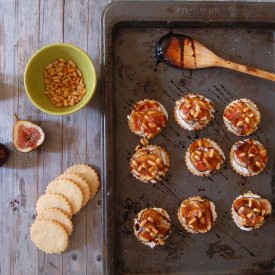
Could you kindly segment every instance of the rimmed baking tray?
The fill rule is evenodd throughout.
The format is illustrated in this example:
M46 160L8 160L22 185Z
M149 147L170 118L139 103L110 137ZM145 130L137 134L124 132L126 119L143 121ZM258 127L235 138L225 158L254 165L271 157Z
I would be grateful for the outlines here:
M184 2L149 2L115 2L106 8L102 18L103 41L103 86L102 95L104 108L103 125L103 171L104 193L105 274L254 274L270 274L275 271L274 238L274 214L262 228L254 232L243 232L237 228L230 217L230 209L233 199L243 192L250 190L267 198L274 203L275 193L274 150L275 130L274 123L275 111L274 106L275 100L274 83L264 80L224 69L214 68L192 71L183 71L172 68L164 64L154 65L153 48L158 39L171 30L189 35L206 45L219 55L237 62L274 72L274 42L275 6L271 3ZM210 137L220 144L228 159L228 152L233 143L240 139L227 131L222 122L222 113L226 105L233 100L244 97L251 98L260 106L262 117L261 127L252 137L258 139L268 148L269 156L268 166L261 175L250 178L241 177L234 173L227 161L220 173L208 178L202 178L191 175L187 170L183 160L184 153L188 145L197 137ZM126 116L132 104L143 97L159 100L169 112L169 123L163 133L150 142L165 147L169 152L172 162L168 175L162 182L154 185L141 183L132 177L129 171L129 159L139 141L128 129ZM196 132L185 131L177 126L172 113L174 102L189 91L193 91L203 94L214 102L216 110L215 121L206 129ZM149 206L162 207L168 211L172 220L172 233L165 246L151 249L139 243L133 234L133 219L138 211ZM196 194L207 197L215 203L218 214L218 218L212 231L206 234L194 235L186 233L179 224L176 214L181 200Z

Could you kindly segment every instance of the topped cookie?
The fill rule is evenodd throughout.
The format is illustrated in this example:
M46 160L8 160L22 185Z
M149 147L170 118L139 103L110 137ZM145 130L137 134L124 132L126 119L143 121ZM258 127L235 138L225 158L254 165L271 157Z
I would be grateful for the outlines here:
M228 130L238 136L247 136L251 134L258 128L260 121L261 117L259 109L253 101L249 99L244 98L242 99L236 100L232 102L226 107L224 111L223 118L225 124Z
M153 207L154 208L147 208L140 211L137 216L134 220L134 233L137 238L144 244L149 246L153 248L157 245L164 245L165 241L168 237L171 231L171 222L170 218L168 214L165 210L161 208L157 208Z
M247 193L245 193L237 197L234 201L232 205L231 211L232 217L236 225L242 230L247 231L251 231L258 228L262 226L267 218L271 213L271 205L269 201L256 194L254 194L250 191Z
M263 171L266 166L268 160L267 151L265 147L259 141L252 139L247 139L240 141L236 142L232 147L230 153L230 162L234 170L239 174L247 177L254 176L259 174Z
M161 103L155 100L144 99L139 101L134 104L130 112L127 117L128 119L128 124L131 131L136 135L150 139L154 137L160 133L166 125L168 118L168 114L166 110Z
M181 204L178 210L178 218L184 229L191 233L205 233L209 231L212 227L217 217L217 213L216 212L214 203L205 198L199 196L195 196L184 200Z
M174 115L175 119L179 126L185 129L190 130L197 130L201 129L205 127L213 120L215 111L213 102L205 97L201 95L195 94L188 94L185 96L180 98L176 103L174 110Z
M185 155L185 160L187 167L192 174L199 176L209 176L219 170L225 159L224 154L218 144L212 140L208 138L201 138L203 139L198 139L193 142L188 148Z
M136 151L133 155L130 161L130 169L133 176L141 181L146 182L155 183L161 180L166 174L170 165L170 159L168 154L164 148L154 145L147 145L136 149Z

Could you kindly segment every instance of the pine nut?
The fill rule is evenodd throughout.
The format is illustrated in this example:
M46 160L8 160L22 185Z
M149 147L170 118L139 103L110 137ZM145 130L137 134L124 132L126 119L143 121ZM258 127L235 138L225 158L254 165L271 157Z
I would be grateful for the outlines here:
M259 213L261 212L261 210L257 208L254 208L253 211Z
M237 121L239 122L235 125L238 127L243 126L244 122L242 121Z
M194 224L197 220L198 219L194 217L194 218L191 219L188 224L190 225Z
M209 153L209 157L212 158L213 158L214 154L214 149L211 149Z
M156 128L157 125L154 123L150 123L149 121L148 126L151 128Z
M205 219L206 218L202 217L201 216L200 223L205 224Z
M140 224L140 227L144 227L146 225L147 221L145 218Z
M245 153L241 153L240 155L239 153L239 157L245 157L246 154Z
M245 121L246 123L250 123L250 119L247 117L245 117Z
M262 164L258 161L257 160L255 164L256 164L260 169L262 165L260 165Z
M158 234L159 231L154 227L151 228L152 230L155 234Z
M267 152L264 148L263 150L260 151L260 153L262 156L266 156Z
M157 164L151 160L146 161L151 165L154 166Z
M161 162L161 158L159 158L156 160L156 164L159 165Z
M154 219L152 217L148 217L147 220L152 223L154 222Z
M160 246L161 244L161 246L164 245L165 245L165 241L161 239L158 240Z
M195 155L194 158L197 160L201 160L200 156L199 155Z
M247 218L251 218L253 215L254 214L251 213L247 214Z

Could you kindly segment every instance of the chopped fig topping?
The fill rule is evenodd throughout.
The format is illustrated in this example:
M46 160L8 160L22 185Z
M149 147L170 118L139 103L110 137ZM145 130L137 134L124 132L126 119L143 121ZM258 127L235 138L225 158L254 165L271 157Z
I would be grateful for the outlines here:
M223 163L224 159L223 155L215 148L213 146L207 139L199 139L191 144L189 151L190 151L190 158L192 162L198 171L203 172L209 171L209 170L213 171L218 170L221 164Z
M270 205L268 201L264 199L259 199L252 197L243 197L241 198L236 200L233 205L234 210L238 215L244 227L256 227L257 225L262 223L269 214L270 212Z
M151 100L144 100L134 105L133 109L129 116L129 125L131 130L135 133L141 133L140 135L145 137L149 139L152 138L161 132L161 130L165 127L167 120L167 115L163 112L163 108L158 101Z
M241 136L250 134L251 133L257 128L259 121L259 116L258 112L257 107L251 105L247 102L241 99L240 100L233 102L228 106L226 108L224 112L224 116L236 129L236 134Z
M182 204L180 208L180 213L186 225L192 229L193 230L199 232L207 232L212 226L214 222L214 219L210 204L210 202L206 199L197 200L193 199L186 199Z
M248 139L248 140L238 142L234 151L234 158L237 162L239 164L244 167L245 167L252 173L256 173L263 169L265 167L267 160L267 152L263 145L257 141L256 141L252 139Z
M136 218L134 227L137 232L137 237L143 242L147 243L152 242L156 242L154 243L162 245L164 244L164 240L166 239L170 232L170 226L171 228L170 220L168 217L168 215L165 210L161 209L157 210L153 208L148 208L143 211L139 219L137 219Z

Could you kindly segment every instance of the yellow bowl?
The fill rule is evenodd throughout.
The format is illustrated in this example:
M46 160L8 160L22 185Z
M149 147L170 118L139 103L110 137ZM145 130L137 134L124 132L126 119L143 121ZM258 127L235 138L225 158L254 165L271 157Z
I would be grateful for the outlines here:
M40 110L49 114L58 115L67 115L76 112L85 106L90 100L95 92L97 81L97 77L93 63L87 54L82 50L74 45L62 43L48 45L42 48L34 54L28 63L25 70L24 81L26 92L31 102ZM49 99L44 93L45 89L44 78L44 72L47 65L51 62L61 57L65 59L74 61L82 73L86 86L86 93L80 102L71 107L57 107L52 104Z

